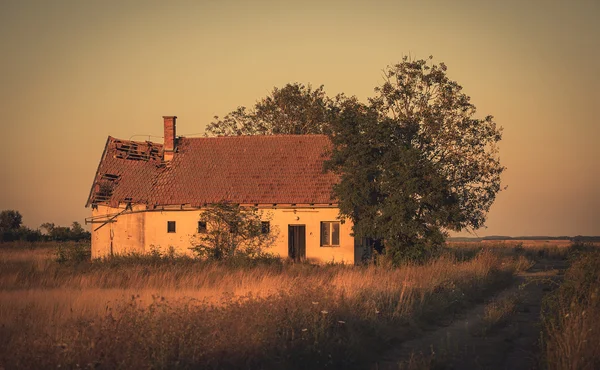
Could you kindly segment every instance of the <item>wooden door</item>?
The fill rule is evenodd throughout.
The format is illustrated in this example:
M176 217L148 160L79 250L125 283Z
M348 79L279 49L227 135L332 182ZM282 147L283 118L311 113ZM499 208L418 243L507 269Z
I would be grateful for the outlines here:
M305 225L288 225L288 256L295 261L299 261L306 258L305 231Z

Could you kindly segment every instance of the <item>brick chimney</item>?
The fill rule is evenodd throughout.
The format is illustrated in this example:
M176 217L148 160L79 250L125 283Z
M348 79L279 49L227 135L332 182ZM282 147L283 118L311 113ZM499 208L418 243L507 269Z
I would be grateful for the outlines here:
M164 122L164 137L163 156L165 161L170 161L173 157L174 153L176 150L176 116L163 116Z

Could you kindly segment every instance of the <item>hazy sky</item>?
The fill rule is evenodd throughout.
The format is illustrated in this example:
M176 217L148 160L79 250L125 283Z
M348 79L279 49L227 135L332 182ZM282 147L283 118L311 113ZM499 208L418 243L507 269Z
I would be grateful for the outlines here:
M214 115L223 115L240 105L250 106L274 87L293 82L324 84L329 96L342 92L365 100L382 81L381 69L407 55L419 58L430 56L447 64L449 76L462 85L482 117L490 113L504 129L500 160L508 167L502 182L509 187L499 195L489 214L487 229L478 230L478 235L553 235L600 234L600 69L600 1L325 1L51 1L0 1L0 102L2 143L0 147L0 209L19 209L26 225L34 228L47 221L66 225L75 220L80 222L91 213L84 206L107 135L127 139L134 135L162 135L162 115L178 115L178 134L201 133Z

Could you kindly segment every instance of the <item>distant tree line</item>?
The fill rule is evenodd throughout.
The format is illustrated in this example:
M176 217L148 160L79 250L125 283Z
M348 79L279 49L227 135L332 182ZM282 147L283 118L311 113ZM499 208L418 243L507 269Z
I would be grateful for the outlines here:
M451 237L447 240L454 241L479 241L490 240L494 241L515 240L566 240L574 242L596 242L600 241L600 236L584 236L580 235L574 236L519 236L515 237L494 235L495 236L477 237Z
M22 216L18 211L12 210L3 210L0 214L0 242L4 242L25 241L29 242L48 241L78 241L91 240L91 236L90 232L84 230L80 223L74 221L70 227L57 226L53 223L48 222L43 224L37 229L32 229L22 225Z

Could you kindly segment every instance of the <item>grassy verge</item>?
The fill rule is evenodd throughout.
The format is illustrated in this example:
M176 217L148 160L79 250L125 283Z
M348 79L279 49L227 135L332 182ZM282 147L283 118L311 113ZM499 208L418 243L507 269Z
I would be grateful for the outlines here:
M543 334L542 339L545 363L548 369L600 369L600 353L597 348L600 341L600 269L600 251L593 250L578 254L565 274L564 281L558 289L545 298L542 313ZM575 248L584 251L587 248Z
M4 257L0 259L0 366L7 368L53 367L136 368L338 368L367 366L394 341L410 338L421 327L483 300L495 291L508 285L523 262L518 258L503 256L485 249L465 262L448 255L420 266L405 266L397 269L384 267L318 266L265 261L251 265L206 263L184 258L135 257L90 263L60 264L51 259Z

